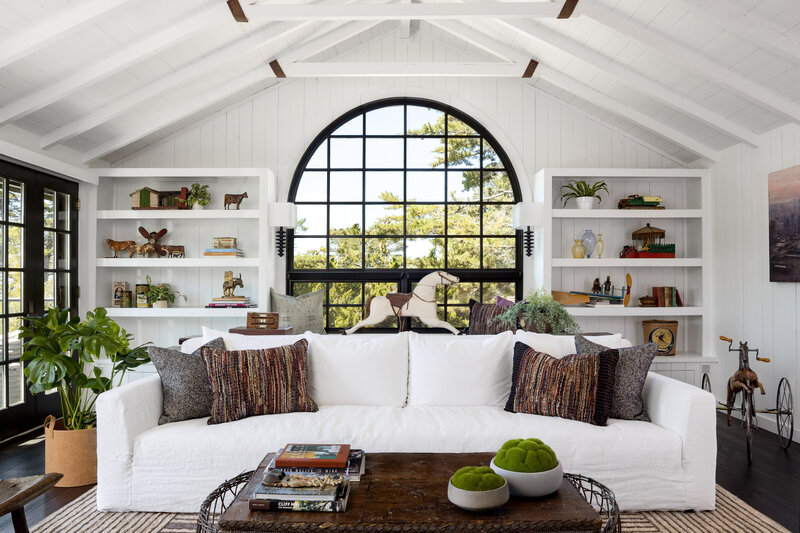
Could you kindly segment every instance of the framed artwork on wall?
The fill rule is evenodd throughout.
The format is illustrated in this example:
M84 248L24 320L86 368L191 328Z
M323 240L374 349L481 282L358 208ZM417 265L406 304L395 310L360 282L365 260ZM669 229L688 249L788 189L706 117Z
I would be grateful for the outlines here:
M800 282L800 165L793 167L773 172L768 175L769 207L769 246L770 282Z

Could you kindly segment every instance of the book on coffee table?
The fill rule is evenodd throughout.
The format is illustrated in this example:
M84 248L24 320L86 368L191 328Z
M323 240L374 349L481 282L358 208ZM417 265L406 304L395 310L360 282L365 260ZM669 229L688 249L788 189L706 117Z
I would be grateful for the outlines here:
M347 476L351 482L355 482L360 481L361 477L365 474L366 464L366 457L363 450L351 448L349 452L347 464L344 468L324 467L285 467L281 469L288 473L311 473ZM276 468L274 457L267 467L267 470ZM276 457L282 452L282 448L277 451Z
M342 468L346 468L348 460L350 448L350 444L287 444L275 459L275 466L279 468L298 467L304 467L319 468L323 467Z
M288 500L276 500L251 498L248 503L249 509L255 511L299 511L322 512L345 512L350 493L350 486L346 483L342 496L333 501Z
M281 500L291 501L295 500L316 501L334 501L340 498L344 493L345 489L349 484L347 478L309 474L302 474L303 478L312 479L319 479L320 481L324 478L337 482L334 484L328 484L321 486L272 486L263 481L256 489L253 496L254 499ZM272 471L266 471L264 475L265 481Z

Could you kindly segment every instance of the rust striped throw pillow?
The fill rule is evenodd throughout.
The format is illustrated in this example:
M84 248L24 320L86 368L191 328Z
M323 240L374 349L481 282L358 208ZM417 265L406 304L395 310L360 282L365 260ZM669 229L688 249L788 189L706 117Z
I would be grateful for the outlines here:
M493 320L507 310L507 307L503 307L493 304L484 304L471 299L469 302L470 313L469 318L469 327L468 331L470 335L492 335L508 331L515 331L514 327L496 322Z
M533 349L521 342L516 342L514 352L512 382L511 390L505 411L553 416L585 422L601 426L605 425L610 414L614 387L614 374L618 359L617 350L609 349L600 353L568 355L559 359Z
M203 348L202 355L205 362L212 394L212 402L210 424L229 422L257 415L297 412L316 412L318 408L308 391L308 342L303 339L293 344L269 349L228 351L220 349Z

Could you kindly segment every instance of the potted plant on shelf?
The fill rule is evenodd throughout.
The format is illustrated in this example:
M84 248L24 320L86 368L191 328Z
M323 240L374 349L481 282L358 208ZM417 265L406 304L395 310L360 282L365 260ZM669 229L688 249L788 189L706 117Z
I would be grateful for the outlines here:
M603 181L594 182L591 186L585 180L572 180L568 183L561 186L561 198L563 201L563 207L566 207L568 200L574 198L579 209L593 209L596 198L599 204L602 200L598 192L604 191L608 194L607 184Z
M21 337L24 341L21 360L25 362L24 372L31 392L35 394L55 389L59 395L62 418L48 416L45 421L45 472L61 472L64 476L56 486L63 487L79 486L96 483L96 417L94 406L98 395L120 384L126 372L150 361L145 345L130 349L131 336L112 319L108 317L105 309L99 307L93 312L88 312L84 321L77 315L70 318L68 310L51 309L42 316L26 317L26 326L21 328ZM102 358L111 363L110 375L104 376L98 363Z
M562 304L554 300L552 295L542 290L532 291L526 299L515 303L507 308L505 312L494 319L498 323L515 328L541 333L560 334L577 334L580 330L578 325Z
M209 190L209 185L201 185L198 183L193 183L190 189L187 199L187 204L193 209L202 209L210 204L211 200L211 196Z
M168 308L169 303L174 303L176 294L183 297L184 301L188 301L185 295L181 295L179 291L175 290L176 291L171 290L170 285L165 283L154 284L148 274L146 278L148 286L147 292L145 294L148 301L154 308Z

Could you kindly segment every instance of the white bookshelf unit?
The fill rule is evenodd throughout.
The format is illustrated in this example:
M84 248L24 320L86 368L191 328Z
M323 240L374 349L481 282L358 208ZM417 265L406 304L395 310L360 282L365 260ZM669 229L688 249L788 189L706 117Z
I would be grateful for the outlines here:
M203 325L224 330L243 323L248 311L267 311L270 287L275 285L274 236L267 222L268 206L276 197L276 179L272 170L257 168L113 168L95 170L100 177L97 191L96 270L95 306L104 308L130 333L134 334L136 343L151 341L158 345L175 345L179 336L197 334ZM131 209L130 193L145 186L166 191L189 187L193 183L208 184L212 199L211 205L202 210L155 210ZM154 282L165 282L188 298L185 302L180 295L168 309L144 308L112 308L112 281L126 281L133 292L137 283L145 283L148 274ZM134 240L138 244L146 242L137 230L140 225L150 231L169 230L159 243L169 245L185 245L185 258L151 257L128 258L128 252L120 252L115 259L105 240ZM214 297L221 296L224 272L229 270L242 275L245 287L236 289L236 294L248 296L257 307L241 309L214 309L205 307ZM245 257L204 257L204 249L213 247L212 237L235 237ZM239 209L223 209L224 193L249 193Z
M651 369L699 386L703 371L707 373L718 360L714 354L710 310L704 305L711 302L711 241L709 204L711 191L709 171L700 169L618 169L584 168L546 169L537 173L534 180L534 201L543 203L543 225L535 234L534 272L537 288L564 291L590 291L596 277L603 283L608 275L616 288L624 286L626 273L630 273L633 280L629 307L567 307L584 331L619 332L636 343L643 342L642 321L650 319L678 320L676 356L658 356ZM666 230L665 242L676 244L676 258L619 258L623 246L634 244L631 233L647 224ZM591 183L601 180L606 182L610 194L600 193L602 201L590 210L579 210L571 199L564 207L561 197L561 186L574 179L581 179ZM639 307L639 297L649 295L653 286L677 286L685 307ZM594 251L591 258L574 259L571 252L574 240L580 238L586 229L602 235L605 246L602 259ZM619 200L633 194L662 196L665 210L623 210L616 208Z

